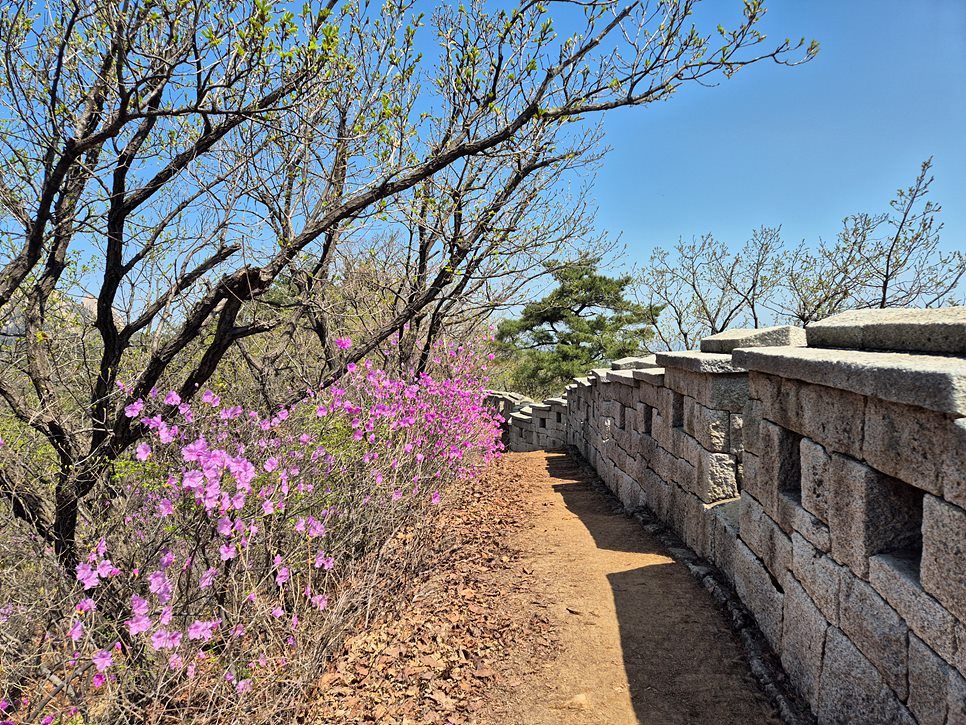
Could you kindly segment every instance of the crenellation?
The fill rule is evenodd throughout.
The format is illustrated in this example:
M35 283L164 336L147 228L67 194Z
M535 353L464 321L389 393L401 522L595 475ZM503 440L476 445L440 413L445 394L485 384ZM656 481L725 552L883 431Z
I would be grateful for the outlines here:
M536 404L518 398L506 427L511 451L572 445L595 469L628 510L646 507L700 556L712 562L732 584L819 722L966 723L966 453L966 358L928 347L958 345L948 334L962 324L928 315L931 333L897 313L887 316L891 331L878 330L863 316L861 334L832 319L821 340L868 347L870 340L892 340L886 350L803 347L801 330L733 331L701 344L705 352L665 353L644 361L619 361L569 385L562 399Z

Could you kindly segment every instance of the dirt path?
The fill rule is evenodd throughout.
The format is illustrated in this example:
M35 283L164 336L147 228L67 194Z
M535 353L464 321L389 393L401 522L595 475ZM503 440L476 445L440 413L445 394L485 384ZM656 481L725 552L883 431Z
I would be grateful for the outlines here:
M622 515L612 497L586 480L582 470L563 454L508 454L459 496L445 502L437 520L430 566L413 579L395 608L386 608L346 641L343 653L335 659L312 700L312 725L375 723L390 725L515 725L752 724L778 722L750 674L720 610L682 565L673 562L635 520Z
M779 722L753 679L721 612L685 568L664 555L661 546L634 521L615 511L613 500L585 481L582 470L563 454L512 454L506 464L520 470L520 484L528 489L533 519L509 537L510 546L518 549L518 565L533 576L533 590L548 607L549 622L559 641L556 658L537 663L520 652L510 652L503 692L496 692L493 722L539 724L578 723L717 723Z

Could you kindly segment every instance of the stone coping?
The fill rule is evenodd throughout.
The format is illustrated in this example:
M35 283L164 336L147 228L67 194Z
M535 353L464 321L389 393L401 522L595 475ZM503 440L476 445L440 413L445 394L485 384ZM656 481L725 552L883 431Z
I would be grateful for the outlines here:
M608 382L618 383L633 386L636 382L633 374L635 369L623 369L609 371L606 377Z
M966 415L966 359L962 358L910 353L890 353L818 348L772 347L739 349L734 352L734 363L747 369L841 389L863 395L959 416Z
M632 371L635 380L646 382L654 386L661 387L664 383L664 376L665 370L662 366L661 368L639 369Z
M855 349L966 355L966 307L929 309L879 309L859 310L841 313L812 324L806 330L808 347Z
M616 370L643 369L657 367L654 354L641 357L627 357L615 360L611 364L611 369Z
M733 362L731 354L723 354L692 351L658 353L656 357L658 362L665 368L675 368L697 373L718 374L725 374L744 373L745 369L737 365Z
M709 353L728 354L737 348L769 346L806 346L806 332L802 328L790 326L775 326L762 328L740 328L730 329L702 339L700 345L701 352Z

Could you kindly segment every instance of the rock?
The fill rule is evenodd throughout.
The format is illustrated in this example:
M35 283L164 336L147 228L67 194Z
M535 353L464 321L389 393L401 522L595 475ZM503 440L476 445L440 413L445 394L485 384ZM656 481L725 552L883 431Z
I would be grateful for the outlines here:
M868 573L868 558L873 555L916 545L919 539L922 516L922 493L902 482L884 475L860 462L834 453L831 465L831 496L828 511L832 556L864 579Z
M820 723L850 725L876 725L899 722L904 708L876 669L847 638L841 631L831 626L827 632L824 664L820 680L818 704L816 715Z
M941 472L947 447L952 441L952 423L947 416L923 409L915 409L885 401L870 399L865 410L865 428L862 447L862 456L870 465L887 474L903 480L933 494L940 495L942 491Z
M891 689L904 699L907 693L907 649L908 627L902 619L869 584L853 576L845 576L842 581L839 610L839 625L841 629L866 657L879 671Z
M829 557L824 555L796 532L791 535L793 552L792 567L793 574L802 585L828 621L835 626L839 624L839 595L842 579L849 575L844 567L837 564Z
M739 533L741 538L761 560L776 580L782 580L792 564L792 547L790 538L781 530L777 523L766 514L759 503L745 491L741 498L739 521Z
M750 328L740 328L725 331L702 339L700 345L701 352L711 353L728 354L737 348L761 347L766 346L789 346L802 347L806 345L806 333L804 329L790 326L779 326L756 329Z
M764 565L740 539L736 544L734 563L734 586L741 599L753 614L762 632L774 650L778 653L782 653L782 635L783 593L776 586Z
M921 725L945 725L948 708L948 695L947 690L950 683L950 668L941 658L919 639L914 635L910 637L908 663L909 690L908 707Z
M612 369L617 370L628 370L654 368L658 367L654 354L642 357L627 357L615 360L611 364Z
M924 591L919 581L918 558L913 555L884 554L871 557L869 576L871 585L905 621L916 635L948 661L952 661L956 650L955 639L955 618L941 605Z
M830 490L831 478L831 457L822 446L807 438L803 438L800 443L801 503L805 509L822 521L828 523L828 506L831 494Z
M587 693L579 693L565 702L562 707L567 709L578 710L586 710L590 708L590 702Z
M806 330L807 343L809 347L957 354L966 354L966 307L931 309L873 309L844 312L812 324Z
M743 368L733 365L731 354L719 354L691 351L681 351L677 352L657 353L656 358L657 364L662 367L680 369L695 373L710 374L729 374L746 372Z
M748 369L849 391L857 394L961 416L966 414L966 359L937 356L812 348L752 348L735 350L733 363Z
M793 577L788 577L784 600L782 665L807 702L813 707L817 704L826 634L829 624L801 586Z
M966 622L966 511L927 494L923 503L921 579L924 590L933 596L961 621Z

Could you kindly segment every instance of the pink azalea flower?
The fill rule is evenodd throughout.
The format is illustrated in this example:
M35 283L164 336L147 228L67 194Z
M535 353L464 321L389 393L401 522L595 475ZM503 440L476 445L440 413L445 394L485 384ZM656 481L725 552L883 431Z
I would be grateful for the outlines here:
M206 641L210 640L213 635L214 630L222 620L212 620L210 621L196 620L188 627L188 638L191 640L199 640Z
M154 632L151 639L151 645L157 652L165 649L175 649L180 645L182 637L182 633L178 631L171 631L160 629Z
M335 342L336 347L341 350L346 350L352 347L352 342L350 338L337 338Z
M136 456L137 460L142 461L146 461L150 456L152 452L152 449L150 445L146 443L142 443L136 447Z
M290 573L288 567L284 567L280 569L275 579L277 585L280 586L284 585L290 578Z
M77 564L76 571L76 578L82 585L85 591L93 588L97 586L99 581L99 574L89 564L85 563Z
M124 407L124 413L127 418L135 418L140 414L144 406L143 400L139 399Z
M75 606L76 610L81 613L85 613L96 610L97 606L93 599L88 598L84 598L78 602Z
M164 498L159 501L157 505L158 512L161 517L165 517L173 514L174 510L172 502L168 498Z
M114 663L110 651L106 650L100 650L95 652L91 659L98 672L104 672Z
M148 617L143 615L138 615L124 622L131 636L135 636L151 629L152 623Z
M75 620L69 630L68 635L73 642L77 642L82 638L84 631L84 626L82 622L78 620Z
M237 554L235 546L231 544L224 544L219 549L220 553L220 557L222 561L227 561L235 558Z
M180 405L182 401L180 395L176 392L172 390L167 393L164 399L164 404L175 406Z
M204 589L208 587L213 583L214 579L217 574L217 569L212 567L206 570L199 580L199 588Z
M94 687L98 689L103 686L106 682L106 677L103 673L97 672L92 678L92 683Z
M438 491L434 491L431 496L431 503L434 505L439 504L441 497L440 493Z
M131 604L132 612L136 615L146 615L149 610L149 602L145 599L134 593L131 597Z

